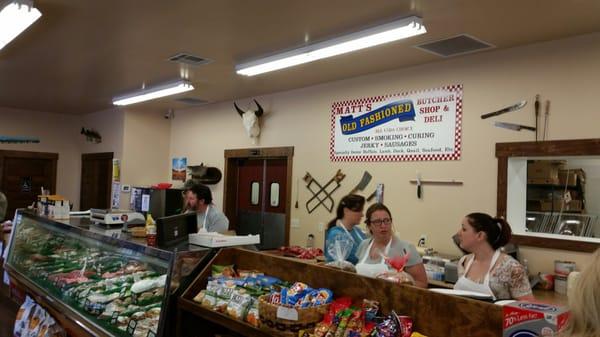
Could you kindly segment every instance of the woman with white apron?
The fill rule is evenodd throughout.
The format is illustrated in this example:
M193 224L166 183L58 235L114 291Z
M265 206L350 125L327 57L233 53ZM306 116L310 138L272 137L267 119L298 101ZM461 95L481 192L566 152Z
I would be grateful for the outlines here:
M387 272L391 270L389 266L386 263L383 256L388 256L392 241L391 237L383 253L380 257L380 261L377 263L367 263L371 250L373 246L373 239L371 239L366 251L366 252L355 266L357 274L365 276L374 277L382 273Z
M375 277L380 274L393 271L395 270L386 263L386 258L396 258L403 257L405 261L404 268L405 273L390 275L391 279L397 282L414 281L415 286L427 288L427 276L421 258L414 245L400 239L394 235L391 213L387 207L379 202L370 206L366 213L366 223L368 228L372 235L372 239L363 241L358 250L359 261L355 266L358 274L366 276Z
M464 275L460 277L454 286L454 289L468 291L482 294L491 296L493 300L497 300L490 286L490 273L493 267L497 261L500 254L500 250L496 250L493 256L489 267L484 277L483 283L479 283L472 280L466 277L468 273L473 262L474 258L470 259L467 263L465 270Z
M461 224L461 228L458 232L459 247L470 253L462 258L459 262L458 270L459 278L453 289L475 292L491 296L495 300L508 300L512 299L523 300L534 300L528 278L527 272L523 266L511 256L501 252L500 248L509 242L511 237L511 228L503 218L495 218L483 213L471 213L464 218ZM484 280L478 283L474 280Z

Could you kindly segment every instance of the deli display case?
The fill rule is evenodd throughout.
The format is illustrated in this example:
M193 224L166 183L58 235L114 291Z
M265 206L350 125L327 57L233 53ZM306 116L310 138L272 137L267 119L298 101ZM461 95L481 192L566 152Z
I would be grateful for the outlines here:
M11 285L18 288L47 309L65 329L69 335L112 336L170 336L173 328L171 312L175 312L174 307L176 299L215 252L211 249L184 244L166 249L149 247L141 240L124 239L104 234L79 220L71 220L75 225L52 220L22 211L19 222L14 226L9 245L5 268L10 277Z

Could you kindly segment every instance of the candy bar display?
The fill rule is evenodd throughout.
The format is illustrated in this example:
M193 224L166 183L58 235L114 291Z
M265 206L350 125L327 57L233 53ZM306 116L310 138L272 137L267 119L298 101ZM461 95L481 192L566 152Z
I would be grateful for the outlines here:
M313 333L309 332L304 333L302 337L409 337L413 334L412 327L412 319L407 316L398 316L393 310L390 314L381 316L379 314L379 303L372 300L363 300L362 306L352 306L352 299L348 298L340 298L333 302L323 320L318 324Z
M76 235L65 227L61 229L24 217L22 223L17 226L13 235L11 249L6 263L14 272L43 289L53 297L111 335L120 336L158 336L158 329L167 287L167 274L170 261L159 256L146 255L147 251L137 251L123 243L121 247L113 247L107 243Z

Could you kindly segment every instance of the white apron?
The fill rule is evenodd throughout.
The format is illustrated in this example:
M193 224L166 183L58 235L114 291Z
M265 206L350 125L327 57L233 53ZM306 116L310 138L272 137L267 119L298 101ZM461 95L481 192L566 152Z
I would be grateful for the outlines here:
M341 221L342 220L338 220L336 224L337 226L342 228L351 240L353 243L353 245L356 245L356 241L349 231L346 228Z
M483 283L478 283L471 280L466 277L474 259L474 258L469 261L465 269L464 275L460 277L454 286L454 289L458 290L462 290L475 292L484 294L492 296L493 300L497 300L491 289L489 285L490 272L496 263L500 255L500 250L496 250L493 256L488 270L484 278Z
M364 256L355 266L357 274L365 276L374 277L379 274L390 270L389 266L385 262L382 256L379 263L371 264L366 262L370 254L371 249L373 245L373 240L372 240L368 247ZM386 247L384 255L388 256L392 241L392 240L391 238Z
M210 208L210 205L207 205L207 207L206 211L204 215L203 224L202 222L202 227L198 228L198 232L207 232L206 223L206 219L207 219Z

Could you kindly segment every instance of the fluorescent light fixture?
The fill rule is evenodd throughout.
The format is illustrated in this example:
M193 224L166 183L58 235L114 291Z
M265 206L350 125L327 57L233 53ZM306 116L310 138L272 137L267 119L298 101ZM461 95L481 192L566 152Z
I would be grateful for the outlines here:
M41 17L41 13L34 7L32 1L22 0L4 1L0 0L0 50L37 20Z
M194 88L187 80L181 80L142 89L138 91L114 98L112 104L121 106L128 105L150 100L194 90Z
M237 65L236 72L241 75L252 76L289 67L362 49L426 33L426 30L420 17L412 16L374 27L347 35L306 46L253 61Z

